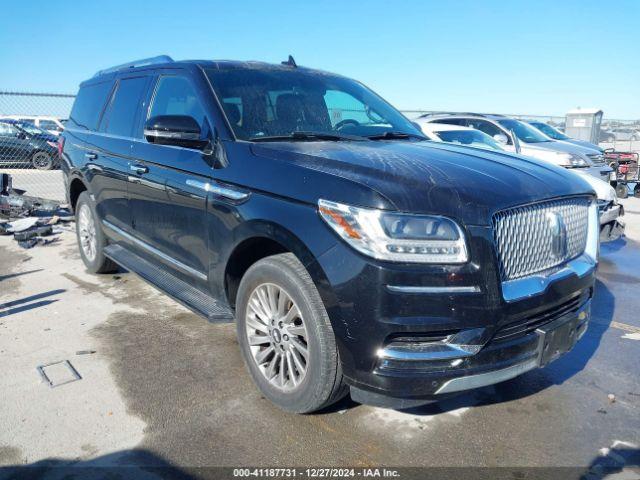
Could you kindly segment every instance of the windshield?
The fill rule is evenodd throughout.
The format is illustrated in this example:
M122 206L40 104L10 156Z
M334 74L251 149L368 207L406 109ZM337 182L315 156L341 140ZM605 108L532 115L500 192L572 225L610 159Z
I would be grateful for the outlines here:
M261 69L245 68L228 69L207 69L206 72L220 101L237 138L244 140L258 140L265 137L278 136L289 136L296 132L312 132L316 134L332 134L344 139L353 136L363 137L383 135L388 132L394 133L383 138L388 139L415 138L424 138L422 133L398 111L360 83L343 77L296 69L265 68ZM320 139L321 135L315 135L314 139Z
M555 140L566 140L571 138L569 137L547 124L540 122L530 122L532 126L543 132L547 136Z
M531 126L520 121L511 119L509 120L499 120L499 124L509 131L513 131L519 140L528 143L538 143L551 141L550 138Z
M480 148L490 149L503 151L504 150L497 142L487 135L477 130L448 130L444 131L438 131L434 132L439 138L445 142Z

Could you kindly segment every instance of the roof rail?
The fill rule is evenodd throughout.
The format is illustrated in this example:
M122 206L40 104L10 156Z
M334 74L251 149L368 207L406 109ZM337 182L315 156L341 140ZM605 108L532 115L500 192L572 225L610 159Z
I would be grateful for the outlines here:
M488 113L466 112L437 111L439 112L429 112L421 115L417 118L425 118L433 116L452 115L466 115L480 117L496 116L497 117L505 117L505 115L501 114Z
M126 69L150 65L166 63L172 63L173 59L167 55L158 55L160 56L146 58L126 63L105 69L99 70L94 76L94 77L109 73L111 73Z

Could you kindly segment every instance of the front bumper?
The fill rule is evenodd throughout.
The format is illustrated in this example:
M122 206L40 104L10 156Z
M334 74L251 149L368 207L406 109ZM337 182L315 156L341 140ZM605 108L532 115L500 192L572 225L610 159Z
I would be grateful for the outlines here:
M621 217L624 215L624 209L622 205L611 202L607 203L603 203L599 205L600 231L600 242L606 242L613 241L624 235L625 229L625 224Z
M595 278L594 264L580 271L567 268L556 271L535 292L509 301L505 298L498 272L491 228L469 227L471 258L478 260L464 265L416 266L378 262L364 257L340 242L315 260L326 278L316 282L333 325L346 382L352 387L352 396L360 402L378 404L379 397L402 400L398 405L409 406L409 400L436 399L460 391L502 381L544 364L541 329L559 320L580 322L575 341L583 334L586 327Z

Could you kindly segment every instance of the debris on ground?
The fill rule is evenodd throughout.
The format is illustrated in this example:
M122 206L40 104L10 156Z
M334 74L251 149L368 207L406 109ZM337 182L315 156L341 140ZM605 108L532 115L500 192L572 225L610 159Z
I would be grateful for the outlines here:
M615 395L613 394L608 394L608 399L610 403L615 403L616 399Z
M32 248L37 245L48 245L57 241L57 238L46 238L60 233L67 228L66 225L75 219L69 209L59 203L25 195L25 191L13 188L10 174L0 174L0 235L13 235L19 246L26 249ZM4 222L1 217L7 218Z

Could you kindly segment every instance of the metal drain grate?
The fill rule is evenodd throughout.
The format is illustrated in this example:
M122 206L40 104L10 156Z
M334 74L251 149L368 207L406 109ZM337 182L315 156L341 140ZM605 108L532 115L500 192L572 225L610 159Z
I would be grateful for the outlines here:
M64 360L37 367L38 371L42 377L48 384L52 388L83 379L82 377L72 364L68 360Z

